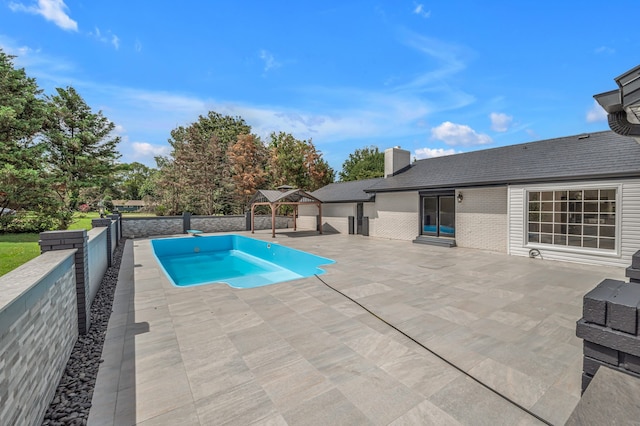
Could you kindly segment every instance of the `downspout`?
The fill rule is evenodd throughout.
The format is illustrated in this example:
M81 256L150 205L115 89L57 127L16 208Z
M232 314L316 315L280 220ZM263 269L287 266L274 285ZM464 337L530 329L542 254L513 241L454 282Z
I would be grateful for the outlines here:
M608 122L609 126L611 130L618 134L625 136L637 137L640 136L640 124L631 123L628 119L626 111L622 110L620 111L612 112L607 114Z

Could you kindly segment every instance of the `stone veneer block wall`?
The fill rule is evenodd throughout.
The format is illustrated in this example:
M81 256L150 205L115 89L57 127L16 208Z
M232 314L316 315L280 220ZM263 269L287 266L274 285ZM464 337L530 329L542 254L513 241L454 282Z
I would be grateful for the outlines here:
M87 272L89 281L88 284L89 295L88 299L88 306L90 307L100 286L105 273L109 265L109 260L110 256L109 249L109 242L107 236L109 229L104 227L91 229L88 233L87 252L88 271Z
M123 230L122 235L125 237L146 237L158 235L168 235L183 234L183 218L181 217L162 217L140 218L122 218L122 226Z
M199 216L191 216L191 229L195 229L203 231L205 233L227 232L240 231L246 231L246 217L244 216L219 216L215 217Z
M42 253L50 251L70 249L72 248L76 249L74 263L75 261L75 271L77 302L78 326L80 334L86 334L90 325L90 309L91 303L88 270L89 265L88 260L88 251L87 246L88 238L86 230L68 231L48 231L40 233L40 238L39 242Z
M145 237L165 235L174 235L183 233L183 216L178 217L127 218L122 219L123 236L128 237ZM246 230L246 216L230 216L190 216L190 229L196 229L201 230L206 233L227 232L237 232ZM255 217L255 230L271 229L271 215L261 215ZM292 227L293 218L285 216L276 216L276 229L284 229Z
M76 250L48 251L0 278L0 320L0 425L40 425L57 387L78 335L74 257Z
M455 238L457 246L462 247L487 250L506 253L508 246L507 187L496 187L492 188L473 188L456 191L456 197L461 191L463 195L462 202L456 202L456 233Z
M120 239L117 233L118 231L118 225L117 227L118 222L115 221L110 223L109 229L109 233L108 237L110 242L110 250L111 254L110 259L112 259L112 256L117 246ZM108 265L111 266L111 264Z

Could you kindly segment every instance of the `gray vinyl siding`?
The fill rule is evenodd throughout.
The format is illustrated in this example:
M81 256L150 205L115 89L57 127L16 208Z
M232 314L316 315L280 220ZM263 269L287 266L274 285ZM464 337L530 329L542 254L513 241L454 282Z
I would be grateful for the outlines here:
M525 228L527 221L525 208L526 204L526 190L533 190L588 188L602 188L609 187L618 189L616 210L618 215L616 224L617 248L616 253L607 253L590 251L586 249L559 249L553 246L541 245L535 245L541 252L543 259L605 265L610 266L625 267L631 265L631 256L640 249L640 179L621 179L604 181L585 181L539 185L514 185L509 187L508 199L509 217L509 253L513 255L528 256L532 246L527 245Z

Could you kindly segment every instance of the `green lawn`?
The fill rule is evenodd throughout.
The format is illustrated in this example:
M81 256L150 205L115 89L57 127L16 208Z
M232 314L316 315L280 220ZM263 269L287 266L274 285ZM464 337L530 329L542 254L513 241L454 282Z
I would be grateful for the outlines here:
M38 245L39 234L35 233L25 233L21 234L0 234L0 276L1 276L34 258L40 254L39 243ZM77 213L74 217L73 223L69 226L68 230L73 230L84 229L89 230L92 228L91 223L91 219L100 217L98 212L91 212L86 214ZM125 214L128 216L135 216L139 217L143 214Z
M88 230L92 229L91 220L95 218L99 218L100 216L98 212L91 212L87 213L78 213L74 214L74 218L72 224L68 228L68 230L79 230L84 229Z
M40 251L38 242L39 238L39 234L35 233L26 233L22 234L0 234L0 276L5 274L39 255Z

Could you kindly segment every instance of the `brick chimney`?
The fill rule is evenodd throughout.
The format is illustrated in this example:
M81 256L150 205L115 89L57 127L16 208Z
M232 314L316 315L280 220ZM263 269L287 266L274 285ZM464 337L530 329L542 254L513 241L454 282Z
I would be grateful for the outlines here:
M393 176L402 172L410 166L410 152L406 150L401 149L400 146L397 146L392 148L386 149L384 153L384 174L385 178L388 177Z

